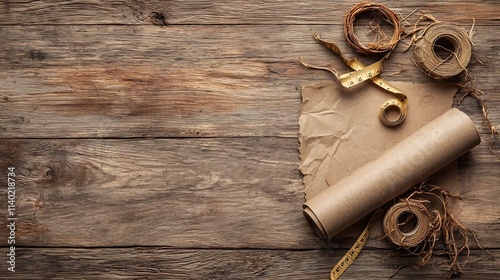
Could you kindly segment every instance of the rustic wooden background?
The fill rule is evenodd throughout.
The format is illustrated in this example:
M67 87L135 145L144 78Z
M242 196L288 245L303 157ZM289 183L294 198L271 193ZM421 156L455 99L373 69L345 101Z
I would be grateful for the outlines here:
M354 237L337 238L327 243L316 238L303 218L301 208L304 198L299 163L297 134L301 84L331 78L327 73L305 69L296 58L302 54L311 63L331 62L339 71L348 70L337 58L312 39L313 32L338 43L348 56L355 56L343 41L342 16L356 1L289 1L278 0L244 1L74 0L16 1L2 0L0 6L0 214L6 215L7 167L15 166L17 174L17 201L18 205L16 273L8 273L6 264L7 242L6 219L0 219L0 278L5 279L150 279L327 279L331 267L354 241ZM489 132L483 122L479 103L471 97L457 104L464 91L459 91L453 104L470 115L480 131L483 143L459 159L459 180L467 191L461 194L461 222L475 231L487 253L474 244L463 276L467 279L500 279L500 211L498 204L500 177L500 161L488 149ZM500 124L500 96L498 92L500 17L497 0L380 1L405 16L418 7L442 20L453 21L469 29L475 19L474 53L484 64L473 58L469 68L477 77L478 87L485 92L492 124ZM384 239L371 239L355 264L346 273L344 279L385 279L399 266L414 261L413 257L392 257L393 249ZM432 82L412 64L412 52L404 53L398 49L385 64L384 77L389 80ZM396 279L442 279L446 274L447 257L438 256L424 269L405 268L396 275ZM497 135L491 147L500 154L500 142Z

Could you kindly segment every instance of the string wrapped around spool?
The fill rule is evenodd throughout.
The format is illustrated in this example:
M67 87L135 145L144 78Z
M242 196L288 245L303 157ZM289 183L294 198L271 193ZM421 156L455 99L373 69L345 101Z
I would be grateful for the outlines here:
M344 20L344 34L349 46L359 53L368 54L384 53L394 48L400 39L402 31L399 21L399 17L391 10L382 4L367 2L362 2L352 7L346 14ZM388 22L394 27L391 39L387 42L379 41L374 43L370 43L366 46L361 43L355 34L354 29L354 23L357 17L364 13L369 13L376 19L380 20L380 22Z
M465 70L470 61L472 53L472 43L465 29L454 24L439 22L435 22L422 30L415 43L414 51L416 58L416 63L419 68L429 76L436 79L447 79L456 75ZM443 58L435 52L440 50L450 53L447 57ZM448 47L442 45L449 45Z
M407 248L407 249L418 245L426 240L432 229L431 224L431 218L426 206L421 202L413 199L401 201L393 205L385 214L383 222L383 227L386 237L394 244L400 247ZM404 229L404 228L409 226L409 228Z

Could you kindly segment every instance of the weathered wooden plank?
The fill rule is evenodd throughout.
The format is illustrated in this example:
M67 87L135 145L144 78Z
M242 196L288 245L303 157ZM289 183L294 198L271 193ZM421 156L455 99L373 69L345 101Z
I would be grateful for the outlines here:
M334 3L325 0L299 1L270 0L262 1L209 1L205 0L187 1L161 1L115 0L111 1L99 0L74 1L68 0L46 1L4 1L0 7L0 24L32 25L47 24L155 24L159 25L172 24L328 24L342 21L345 12L356 3L352 1L338 1ZM479 24L495 24L500 18L497 12L497 2L493 0L487 1L474 0L466 1L428 1L396 3L389 1L377 1L404 15L411 13L416 8L432 14L439 19L471 24L474 17Z
M298 141L293 138L255 137L254 138L224 138L116 140L105 139L47 140L0 140L0 159L1 181L5 182L7 166L15 166L17 174L17 210L19 218L16 244L27 246L170 246L180 248L279 248L299 249L320 248L327 246L316 238L302 216L301 206L304 200L302 179L298 169ZM477 162L473 152L465 161L471 165L461 167L462 198L459 202L463 211L459 216L464 225L476 230L482 244L485 248L497 248L500 210L497 206L500 162L490 157ZM329 246L347 248L354 240L354 233L332 242ZM369 241L369 246L386 249L388 244L379 234ZM0 188L0 201L6 201L7 188ZM0 244L6 245L6 230L0 232ZM6 219L0 219L0 228L5 228ZM7 211L2 207L0 213Z
M307 69L298 62L298 56L303 55L308 62L320 64L329 63L342 72L348 69L340 60L312 39L311 33L319 33L339 43L349 56L354 56L345 43L339 26L262 26L172 26L165 28L146 26L4 26L0 28L0 89L0 138L152 137L215 136L277 136L296 137L300 99L299 84L332 77L326 72ZM500 50L495 44L500 32L497 28L488 32L483 25L475 38L477 55L486 63L483 67L475 60L470 66L471 71L478 76L478 86L486 92L491 121L495 124L500 123L500 100L496 92ZM428 78L412 64L413 52L404 53L397 51L385 64L384 76L389 80L429 82ZM475 121L481 122L481 111L475 102L467 100L461 108L471 115ZM374 59L362 59L368 63Z
M16 261L16 272L2 274L12 279L151 279L328 279L331 266L344 254L343 250L310 250L301 251L279 250L185 250L161 248L106 248L84 249L56 248L20 248ZM344 279L368 279L387 279L399 266L412 263L415 259L411 257L390 256L391 250L363 250L359 257L343 276ZM491 255L479 250L473 250L463 270L462 277L468 279L498 279L500 275L498 270L500 250L490 250ZM418 270L410 267L401 269L393 279L445 279L448 259L444 256L433 256L435 262Z
M317 240L303 219L300 209L303 199L301 177L298 171L297 114L300 98L298 87L301 83L330 78L328 74L304 69L296 60L300 54L313 63L329 62L343 72L346 67L310 38L314 32L339 43L349 56L354 56L343 42L340 20L353 1L330 1L207 1L63 0L43 1L3 1L0 6L0 139L0 181L5 182L6 166L16 166L18 174L17 273L6 275L5 261L0 267L0 279L102 279L107 278L208 279L327 279L330 268L354 241L352 233L327 243ZM474 249L465 270L464 278L498 279L499 210L497 204L500 164L486 148L487 130L482 127L483 144L461 158L459 164L461 194L459 218L467 226L475 229L483 246L492 249L493 256ZM478 86L486 91L493 125L500 123L500 99L496 93L500 50L496 46L499 33L497 1L426 1L398 3L380 1L404 15L419 7L441 19L458 22L468 27L476 19L475 53L486 65L474 61L470 68L478 77ZM345 279L384 279L400 265L410 263L409 258L391 257L388 243L377 235L346 274ZM396 51L385 64L384 76L390 80L428 81L411 63L412 54ZM443 279L447 261L444 256L423 270L403 269L395 279ZM481 120L480 109L472 99L466 99L460 108L469 114L479 127ZM0 251L7 253L6 234L2 229L0 236ZM135 139L147 137L186 137L197 139ZM6 188L0 188L0 207L6 201ZM127 138L131 139L83 139L92 137ZM492 147L500 152L498 136ZM5 228L5 219L0 219L0 228ZM1 207L0 216L5 216L5 207ZM74 138L42 140L35 138ZM128 248L104 248L109 246L122 246Z

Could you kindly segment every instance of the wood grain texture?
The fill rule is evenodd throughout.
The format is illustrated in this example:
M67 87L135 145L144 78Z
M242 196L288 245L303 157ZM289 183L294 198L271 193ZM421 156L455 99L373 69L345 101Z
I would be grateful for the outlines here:
M234 1L226 0L217 2L206 0L184 1L179 0L173 1L154 0L150 1L130 0L88 0L84 1L62 0L52 1L48 0L40 1L13 1L5 0L0 7L0 24L33 25L47 24L52 25L77 24L153 24L164 25L163 20L159 21L153 13L160 13L164 15L166 24L251 24L255 25L268 24L333 24L335 20L344 16L345 12L354 5L357 1L338 1L334 4L330 1L322 0L304 1L296 0ZM471 25L473 17L479 24L495 24L500 19L495 0L483 1L479 0L465 1L424 1L399 3L385 0L380 2L405 16L418 8L426 12L430 12L436 17L442 20L451 20Z
M339 59L313 40L311 33L324 34L325 38L338 42L348 55L355 56L345 44L339 26L296 26L268 25L262 26L173 26L166 28L143 26L43 26L31 27L9 26L0 28L0 37L5 43L0 46L0 138L155 137L194 137L275 136L296 137L298 129L298 109L300 105L300 84L322 79L332 79L330 74L302 67L297 58L302 55L307 62L318 64L329 63L341 72L349 70ZM500 35L500 30L495 29L490 32L483 25L475 37L477 54L485 63L484 67L474 60L469 67L471 72L477 75L478 87L486 92L486 104L491 108L499 108L500 99L496 97L500 62L496 59L500 54L495 41ZM390 80L428 82L428 78L412 64L413 52L402 53L403 43L385 64L384 77ZM488 132L481 124L482 114L477 102L467 97L465 106L459 107L471 116L483 132ZM490 119L495 124L500 123L499 110L490 110ZM462 96L464 91L460 91L455 102Z
M58 248L52 249L46 248L26 249L22 248L19 252L18 271L12 279L328 279L331 266L344 254L344 250L304 250L300 251L280 250L184 250L161 248L106 248L84 249ZM364 250L353 265L347 270L342 278L348 279L370 279L387 279L398 267L415 261L414 257L391 255L392 250ZM491 255L483 251L474 250L463 268L462 279L498 279L500 273L497 269L499 265L500 250L490 250ZM445 279L447 260L444 256L433 256L434 263L418 270L411 267L401 269L393 279Z
M356 232L348 232L328 242L317 239L303 218L301 208L304 198L297 139L300 84L332 78L329 74L304 68L298 61L298 55L313 64L329 64L342 72L349 70L339 59L312 39L313 32L336 42L349 57L358 57L367 64L377 59L354 54L343 41L341 18L356 1L257 1L63 0L17 1L5 0L0 3L0 180L6 182L6 167L15 166L17 174L17 273L6 274L7 232L0 229L0 279L326 279L331 268L354 242ZM500 162L488 149L489 132L482 123L482 113L477 101L468 97L458 106L463 90L459 90L453 104L468 114L481 132L482 144L460 158L458 163L461 197L457 202L463 212L455 213L464 225L474 229L482 245L493 254L489 255L475 244L463 275L465 279L498 279L500 227L498 200L500 180ZM475 18L474 54L469 70L477 77L478 87L486 92L486 102L493 125L500 125L500 98L498 94L500 17L497 0L459 0L430 1L379 1L404 15L420 8L440 19L454 21L469 30ZM371 237L360 257L346 273L344 279L386 279L397 267L413 262L413 257L390 256L394 249L380 234ZM383 75L387 80L432 82L413 65L413 52L401 52L405 44L400 44L385 63ZM403 269L395 279L442 279L446 273L447 258L441 256L423 270ZM0 216L5 217L7 189L0 183ZM497 134L491 147L500 154L500 140ZM0 227L5 229L6 219L1 218Z
M19 243L26 245L79 246L103 246L160 245L180 247L261 247L292 246L308 236L311 243L314 238L308 231L300 210L303 199L301 179L296 167L298 159L296 140L278 139L273 140L244 138L233 140L153 140L149 141L123 140L94 140L3 142L2 146L12 151L18 173L18 200L23 222L37 225L40 230L31 234L19 234ZM34 202L44 203L43 209L35 209ZM2 191L2 201L6 201L6 193ZM272 236L276 243L266 240ZM291 226L303 224L300 229ZM0 239L4 245L7 237ZM4 159L9 156L2 153Z
M15 166L17 171L19 225L20 231L17 243L26 246L95 246L99 247L120 246L171 246L177 248L243 248L308 249L326 246L318 241L305 221L300 210L304 199L301 177L298 170L298 140L290 138L258 137L254 138L236 138L121 140L0 140L0 158L12 160L0 166L0 170L6 170L7 166ZM458 202L463 210L459 218L465 225L476 230L482 245L493 249L500 235L498 219L500 210L497 206L496 186L500 185L500 162L489 160L462 167L460 176L463 192ZM355 232L327 246L348 248L354 239ZM368 245L377 248L387 248L388 244L378 235ZM0 244L6 245L6 232L0 231ZM6 202L6 189L1 189L0 200ZM6 221L0 220L2 227Z

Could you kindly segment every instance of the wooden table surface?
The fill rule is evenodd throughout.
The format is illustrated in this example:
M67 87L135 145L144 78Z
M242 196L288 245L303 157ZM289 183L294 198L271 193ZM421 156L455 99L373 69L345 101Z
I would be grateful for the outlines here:
M349 57L359 56L349 49L343 37L342 22L344 13L357 2L316 0L306 1L263 0L259 1L171 1L103 0L5 1L0 2L0 213L7 218L7 168L16 167L16 246L15 273L9 272L6 255L9 251L7 219L0 219L0 279L328 279L329 271L355 240L354 236L324 242L317 238L304 220L301 209L304 199L302 177L299 171L298 112L301 101L300 84L331 79L330 74L303 68L297 58L302 55L310 62L331 64L342 72L348 70L339 59L313 40L312 34L317 33L338 43ZM463 270L463 279L500 279L500 227L500 160L488 150L489 131L483 123L481 108L474 98L468 97L458 104L465 90L459 90L452 104L472 117L484 142L458 160L459 183L466 190L462 194L460 219L464 225L475 230L485 252L472 242L470 256ZM380 1L404 16L419 8L441 20L451 21L470 29L475 18L474 57L468 69L477 77L477 87L486 93L485 98L492 124L500 125L500 96L498 92L500 17L497 0ZM393 248L384 238L368 240L367 246L342 279L385 279L400 266L414 261L414 257L392 257ZM413 65L413 52L404 53L398 48L385 63L383 76L388 80L434 83ZM396 279L442 279L446 274L447 257L437 256L423 269L404 268L396 275ZM500 141L496 134L491 148L500 154Z

